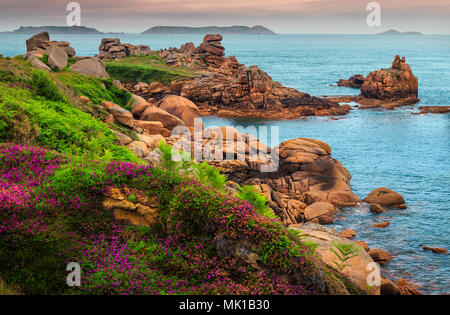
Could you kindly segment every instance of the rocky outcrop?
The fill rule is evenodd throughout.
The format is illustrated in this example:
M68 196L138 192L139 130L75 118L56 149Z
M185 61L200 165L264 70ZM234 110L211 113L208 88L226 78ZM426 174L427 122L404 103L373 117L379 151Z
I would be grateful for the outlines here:
M369 292L368 292L367 281L369 274L374 270L368 271L367 265L374 262L365 249L355 242L353 242L332 232L331 230L319 225L309 223L290 227L301 232L304 237L302 237L302 241L309 241L317 244L316 255L322 262L331 267L336 267L335 262L339 262L338 258L332 250L334 247L333 243L354 244L358 249L358 256L351 258L346 262L347 266L341 271L345 275L363 291L376 296L380 294L380 287L372 287Z
M356 232L352 229L348 229L346 230L345 230L339 233L340 236L348 239L354 239L356 236ZM363 246L361 247L365 248L365 246ZM362 245L360 244L358 243L358 245Z
M117 220L126 222L134 226L150 227L160 224L160 220L158 208L160 203L158 197L149 197L144 193L134 190L133 191L127 188L111 188L105 195L103 199L103 209L110 211Z
M140 117L140 120L145 121L158 121L162 123L164 128L165 128L171 131L172 130L177 126L181 126L185 124L184 123L183 121L177 117L163 110L156 106L150 106L145 109Z
M360 200L352 191L350 187L351 176L341 163L331 157L331 150L328 144L319 140L300 138L287 141L272 149L268 148L251 136L241 134L232 128L222 128L222 134L227 135L218 141L211 130L206 130L203 142L204 151L213 151L222 142L222 149L219 153L224 157L229 156L235 157L242 156L237 161L209 162L219 168L231 180L242 185L265 185L264 189L270 197L270 205L285 224L294 224L316 219L320 222L332 222L332 214L334 207L341 208L356 205ZM278 153L278 165L273 172L261 172L262 168L275 162ZM306 212L306 207L312 205Z
M396 282L396 284L399 289L401 293L401 295L421 295L420 291L419 291L415 288L413 284L409 283L407 280L403 279L398 279Z
M195 79L184 84L180 95L194 101L199 108L202 115L217 115L223 117L252 117L282 119L293 119L298 117L315 115L319 116L342 115L349 113L349 107L341 106L334 102L312 96L284 86L277 82L274 82L270 76L256 66L246 67L230 61L230 64L235 64L232 70L205 73ZM228 63L223 67L229 67Z
M423 106L419 107L419 109L420 112L414 113L411 114L443 114L450 113L450 106Z
M364 76L359 74L352 76L348 79L347 80L343 79L340 79L337 83L338 86L341 86L355 88L361 88L365 80Z
M118 59L127 57L132 56L148 56L151 52L150 46L142 45L135 46L131 44L125 44L121 43L120 39L116 38L103 38L99 47L99 53L98 58L103 59Z
M315 221L320 224L325 225L334 223L334 214L335 208L333 204L326 202L315 202L305 208L304 213L306 221Z
M350 111L350 106L341 106L337 103L323 98L314 97L291 88L286 87L275 81L266 73L256 66L247 67L239 63L235 57L225 57L224 48L221 44L222 35L206 35L203 41L196 49L192 43L188 43L178 48L171 48L161 51L160 55L168 65L188 67L197 71L199 76L192 80L174 82L169 86L165 86L160 83L144 83L131 87L130 91L145 98L149 102L161 100L165 96L172 94L179 95L193 101L197 106L201 115L217 115L223 117L254 117L284 119L292 119L304 116L319 115L317 116L345 115Z
M383 222L376 224L372 225L372 227L380 229L389 227L390 226L390 222L386 221L388 222Z
M378 70L371 73L367 76L361 88L361 94L363 97L383 100L392 99L410 99L418 101L418 79L414 76L410 67L405 61L405 56L401 59L398 54L395 58L391 68Z
M48 32L43 32L33 36L26 41L27 53L34 52L45 51L52 46L60 47L66 53L68 57L75 57L76 53L74 48L70 46L70 43L63 41L50 41L50 38Z
M370 211L374 213L384 213L385 211L385 210L380 204L376 203L371 203L370 206Z
M43 32L33 36L26 41L27 53L23 57L34 67L48 71L51 71L52 69L63 70L67 65L69 57L73 57L76 55L74 48L70 47L70 43L63 41L51 41L48 32ZM48 57L48 66L41 60L46 54Z
M380 263L380 264L384 264L388 262L392 257L392 253L378 249L373 249L369 251L369 255L372 257L374 261Z
M100 60L96 58L87 58L78 61L70 67L71 70L78 73L85 75L90 76L101 78L109 78L109 74L106 71L104 63Z
M393 207L395 208L404 209L406 208L405 201L402 195L388 188L382 187L376 189L369 194L364 200L366 202L370 204L377 204L381 206Z
M428 251L430 251L437 254L444 254L448 253L447 249L443 248L438 248L426 246L425 247L424 245L423 250Z

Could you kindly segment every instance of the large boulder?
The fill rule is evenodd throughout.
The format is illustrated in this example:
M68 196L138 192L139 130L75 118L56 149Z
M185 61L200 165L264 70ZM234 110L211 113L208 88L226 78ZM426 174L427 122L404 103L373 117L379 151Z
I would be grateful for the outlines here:
M132 113L136 118L140 118L142 114L147 108L151 106L143 97L133 94L132 95L132 102L133 100L132 107Z
M382 187L376 189L369 194L364 200L366 202L370 204L377 204L381 206L388 206L400 208L405 208L405 201L402 195L388 188Z
M385 264L386 263L391 259L392 259L392 253L385 251L381 249L371 249L368 254L372 257L373 260L381 264Z
M150 151L146 143L142 141L134 141L127 145L127 148L131 150L137 157L142 158L147 157L150 152Z
M133 128L134 124L134 120L132 114L127 110L117 105L113 106L108 109L111 114L113 115L114 119L114 121L130 128Z
M148 148L153 150L159 146L161 142L166 143L165 138L161 135L148 135L138 134L138 139L146 144Z
M182 120L175 116L158 107L154 106L149 106L151 107L146 108L144 112L142 114L140 118L140 120L147 121L160 121L166 129L171 130L172 130L177 126L181 126L185 124Z
M59 46L55 44L51 44L47 49L46 53L48 54L48 61L52 68L56 68L60 70L62 70L67 66L68 56L65 50Z
M42 49L46 49L48 46L48 42L50 41L49 34L48 32L42 32L40 33L35 35L30 38L26 41L27 51L28 52L32 51L38 48Z
M69 42L63 41L53 41L52 43L58 46L64 50L67 54L70 57L74 57L76 54L75 49L72 47L71 47Z
M334 213L335 209L334 205L326 202L317 202L306 207L304 212L306 220L309 221L318 220L316 221L320 224L332 224L334 221Z
M144 129L146 134L151 135L161 135L165 137L170 137L171 133L168 129L164 128L164 126L161 121L147 121L135 120L135 123L137 127Z
M197 106L191 101L183 97L174 95L169 95L162 99L157 105L160 108L184 121L187 126L194 127L194 120L199 117L199 112Z
M83 59L78 61L70 67L71 70L84 75L96 77L101 78L109 78L109 75L106 71L104 63L100 60L96 58L86 58L88 59Z
M308 223L302 225L291 227L299 231L303 234L302 240L312 242L318 245L315 254L322 262L336 269L335 263L340 261L332 249L336 250L333 243L353 244L358 250L358 256L351 258L346 262L347 266L342 271L359 289L373 295L380 295L380 287L372 287L369 291L367 284L367 280L370 274L374 270L368 270L367 266L371 263L374 263L373 259L369 256L365 249L355 242L340 236L334 233L329 229L316 224Z
M36 68L39 69L41 69L50 72L51 70L46 64L39 59L35 57L30 59L29 60L31 65Z
M410 67L405 61L405 56L401 60L398 54L395 58L391 68L378 70L371 73L367 76L361 87L361 95L367 98L371 98L383 100L390 99L413 98L417 99L418 93L418 79L414 76Z
M131 44L126 44L121 43L120 39L116 38L103 38L99 47L99 53L98 57L101 59L116 59L123 58L131 56L148 56L151 52L150 47L145 45L141 45L135 46Z

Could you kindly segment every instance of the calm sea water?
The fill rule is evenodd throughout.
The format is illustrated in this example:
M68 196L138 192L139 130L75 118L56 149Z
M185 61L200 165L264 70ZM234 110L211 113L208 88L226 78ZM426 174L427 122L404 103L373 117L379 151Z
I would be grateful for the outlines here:
M280 140L269 144L275 145L279 142L298 137L308 137L320 139L330 144L335 158L339 159L352 175L352 189L362 199L374 188L385 186L400 192L407 200L408 210L393 210L381 215L372 215L366 206L346 209L339 215L335 226L338 230L352 228L356 230L358 239L366 241L372 248L380 248L393 252L396 257L383 269L394 278L403 277L421 286L424 293L433 294L450 293L450 256L433 254L422 250L423 245L450 248L450 115L411 115L414 109L421 105L450 105L450 36L406 36L322 35L280 35L276 36L225 36L223 43L226 48L227 55L235 55L239 61L248 65L256 64L283 84L314 95L341 95L358 94L358 90L329 85L338 80L358 73L367 74L371 71L391 65L394 55L405 56L419 80L420 104L391 111L375 110L356 110L341 120L335 121L324 118L310 118L306 120L283 121L204 118L205 126L235 125L278 126L280 130ZM149 45L153 49L179 46L187 41L200 44L202 36L176 36L130 35L117 35L124 42ZM52 39L70 41L79 55L95 55L102 35L53 35ZM28 35L0 34L0 54L11 56L23 53ZM391 226L385 229L375 229L371 227L373 222L391 220Z

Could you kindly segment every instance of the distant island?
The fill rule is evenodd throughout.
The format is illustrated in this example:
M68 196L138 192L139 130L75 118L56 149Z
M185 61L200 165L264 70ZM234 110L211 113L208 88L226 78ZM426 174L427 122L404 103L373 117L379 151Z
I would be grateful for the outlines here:
M32 26L22 26L15 30L8 32L4 33L23 34L35 34L40 33L45 31L51 34L105 34L96 29L83 26L40 26L36 27Z
M229 34L241 34L264 35L272 35L277 34L269 29L263 26L258 25L253 27L243 26L217 27L219 26L199 27L194 27L172 26L156 26L149 29L140 34L155 34L160 35L183 34L198 34L203 35L212 33Z
M390 29L390 30L376 34L379 35L423 35L422 33L418 32L410 31L402 32L392 29Z

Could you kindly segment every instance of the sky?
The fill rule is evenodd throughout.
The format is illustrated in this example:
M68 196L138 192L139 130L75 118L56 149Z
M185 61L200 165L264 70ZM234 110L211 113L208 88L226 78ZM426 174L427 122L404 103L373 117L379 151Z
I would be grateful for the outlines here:
M153 26L200 26L263 25L279 33L314 33L373 34L393 28L402 31L419 31L426 34L450 34L450 0L380 0L376 2L380 5L380 26L368 26L367 21L367 5L373 1L357 0L125 0L77 0L81 8L81 26L94 27L103 32L116 32L139 33ZM66 18L69 13L65 8L70 1L64 0L0 0L0 31L9 31L22 26L66 25Z

